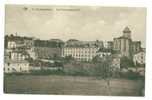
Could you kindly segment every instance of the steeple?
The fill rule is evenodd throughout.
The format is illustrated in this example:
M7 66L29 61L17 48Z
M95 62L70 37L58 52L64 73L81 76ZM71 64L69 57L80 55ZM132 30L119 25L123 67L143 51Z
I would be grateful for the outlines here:
M129 38L130 40L131 36L131 31L128 26L126 26L123 31L123 37Z

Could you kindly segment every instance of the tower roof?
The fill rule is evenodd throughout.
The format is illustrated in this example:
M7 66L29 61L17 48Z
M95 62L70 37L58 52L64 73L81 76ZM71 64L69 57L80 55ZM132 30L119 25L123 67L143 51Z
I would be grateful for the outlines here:
M131 32L128 26L126 26L123 31L125 33L130 33Z

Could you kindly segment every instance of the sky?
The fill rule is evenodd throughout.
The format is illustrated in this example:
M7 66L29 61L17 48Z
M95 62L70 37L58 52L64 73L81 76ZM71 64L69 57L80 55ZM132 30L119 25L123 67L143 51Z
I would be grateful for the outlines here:
M137 41L135 40L140 41L142 42L142 46L145 47L146 35L146 8L140 7L111 7L105 6L107 7L99 6L64 6L32 5L6 5L5 10L5 34L13 34L17 33L17 35L34 37L42 39L61 39L65 41L69 39L76 39L86 41L102 40L105 41L113 40L113 38L121 36L122 34L123 29L127 26L129 27L132 32L132 34L131 32L132 40Z

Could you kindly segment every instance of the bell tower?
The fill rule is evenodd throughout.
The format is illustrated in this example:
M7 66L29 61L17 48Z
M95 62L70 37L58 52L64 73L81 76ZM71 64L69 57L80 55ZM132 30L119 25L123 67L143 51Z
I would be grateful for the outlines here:
M123 33L123 37L131 39L131 32L128 26L124 28Z

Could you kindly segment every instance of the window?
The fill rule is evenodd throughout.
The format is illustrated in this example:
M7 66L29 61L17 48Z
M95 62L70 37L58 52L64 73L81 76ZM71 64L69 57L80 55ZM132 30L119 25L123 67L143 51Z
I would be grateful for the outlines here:
M10 63L7 63L8 66L10 66Z
M20 66L20 71L22 71L22 68Z

